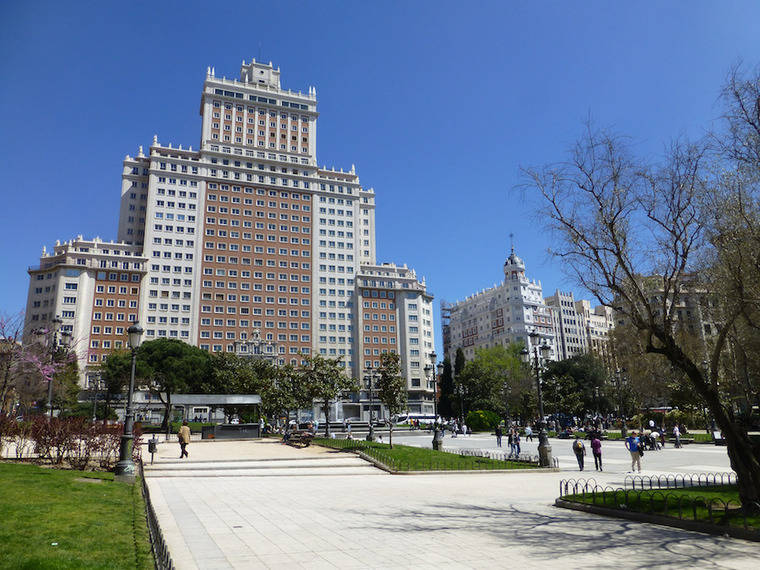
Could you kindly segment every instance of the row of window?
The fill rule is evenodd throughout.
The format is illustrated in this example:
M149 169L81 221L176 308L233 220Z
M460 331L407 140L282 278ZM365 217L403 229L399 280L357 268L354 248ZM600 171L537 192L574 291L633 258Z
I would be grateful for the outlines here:
M180 304L176 304L162 303L158 304L151 301L148 305L148 311L154 311L158 310L165 311L171 310L172 311L180 311ZM182 312L190 312L191 308L190 304L182 304L181 307Z
M291 108L305 110L309 109L308 105L281 100L279 102L275 99L253 95L248 95L248 100L272 105L280 105ZM237 99L245 99L245 94L239 92L220 89L214 89L214 94ZM222 102L218 100L214 100L212 105L216 108L221 108ZM258 108L260 113L276 113L265 108ZM228 103L224 103L225 109L232 109L232 104ZM308 116L301 116L302 121L309 121ZM248 112L253 112L254 107L247 107ZM239 110L242 110L242 106L237 106Z
M221 140L225 142L232 142L232 138L231 135L224 135L220 138L219 132L212 132L211 136L212 140ZM279 144L279 150L285 151L298 152L298 147L295 145L291 145L289 150L287 144ZM255 144L254 139L247 138L245 144L252 146ZM243 144L243 137L235 137L234 143ZM267 148L277 149L278 147L275 142L270 142ZM259 140L256 145L260 147L265 147L266 145L265 141ZM229 173L226 171L222 171L222 178L229 178ZM308 147L301 147L301 153L306 154L308 153ZM240 173L234 173L234 179L240 179ZM211 176L217 176L216 171L212 169ZM251 175L247 175L247 180L252 180ZM260 182L264 182L263 177L260 177ZM283 185L288 185L284 178ZM297 181L295 181L294 186L298 187ZM308 188L308 183L305 183L304 187Z
M105 300L105 306L110 307L114 307L125 308L129 305L129 308L137 308L137 300L130 300L127 306L127 301L123 299L104 299L96 298L94 304L97 307L104 306L103 303Z
M235 332L209 331L200 331L200 339L219 339L236 340L236 336ZM282 338L277 339L283 342L299 342L299 335L295 334L289 335L278 335ZM310 342L310 335L300 335L300 342L306 343Z
M194 234L195 228L190 226L186 227L160 224L154 224L154 231L160 231L173 232L176 230L177 233L181 233ZM195 216L188 216L189 220L187 221L195 221ZM192 242L188 242L188 245L192 244Z

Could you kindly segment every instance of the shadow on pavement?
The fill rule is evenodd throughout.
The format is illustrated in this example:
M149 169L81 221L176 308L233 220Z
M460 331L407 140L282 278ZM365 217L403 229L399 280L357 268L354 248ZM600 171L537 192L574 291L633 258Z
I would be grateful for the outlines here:
M526 511L514 505L496 507L456 504L433 504L422 510L405 510L392 514L361 511L362 517L371 518L378 530L409 534L447 531L468 532L490 535L495 541L495 547L531 549L536 560L547 561L577 557L599 556L597 567L606 566L654 568L668 566L691 568L719 567L742 558L760 556L760 548L750 542L707 535L654 525L590 515L557 509L548 514Z

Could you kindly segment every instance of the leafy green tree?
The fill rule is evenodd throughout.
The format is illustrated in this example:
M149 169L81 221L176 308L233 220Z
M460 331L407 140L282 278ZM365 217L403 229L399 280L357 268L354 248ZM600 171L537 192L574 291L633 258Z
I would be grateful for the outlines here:
M380 355L380 365L377 371L379 375L377 382L378 397L381 402L387 409L391 419L389 430L389 442L391 449L393 446L392 440L394 425L392 418L405 410L407 403L407 387L405 379L400 375L400 358L398 354L389 352Z
M439 397L439 412L442 417L449 418L455 416L455 406L456 398L454 381L452 371L451 361L448 358L443 360L443 371L441 377L439 386L440 390Z
M308 394L321 404L325 417L325 436L329 437L329 414L331 401L342 393L358 389L357 383L352 379L346 376L344 369L340 366L342 357L334 359L321 357L318 353L314 355L302 355L302 361L296 371Z
M262 396L265 410L270 411L274 414L284 413L286 417L286 427L289 423L291 412L311 407L313 402L313 395L302 374L292 364L286 364L278 368L274 382L266 388Z
M105 390L105 408L104 417L110 417L111 402L116 395L125 394L130 379L131 371L131 351L127 349L111 352L105 362L100 364L99 369L100 379ZM143 360L139 358L139 352L136 362L136 378L138 379L147 377L148 371Z
M222 352L211 355L209 366L210 373L201 383L199 388L201 392L209 394L256 394L261 395L272 384L276 375L276 367L267 360L240 356L233 353ZM255 419L250 406L224 406L224 413L228 418L236 414L247 421Z
M548 362L542 374L542 388L548 409L552 409L556 412L582 416L587 412L598 410L605 413L610 410L612 406L607 396L606 387L607 372L602 361L592 354L580 354L564 360Z
M474 358L465 365L463 371L457 375L457 382L466 388L464 398L468 409L488 410L503 416L507 415L508 401L514 398L519 398L523 391L527 389L525 368L520 357L521 344L514 343L507 347L499 346L477 349Z
M149 390L158 397L165 407L165 411L161 427L168 432L170 419L172 393L200 393L204 382L209 378L211 357L208 352L178 340L170 339L156 339L142 344L137 350L137 358L144 366L141 377L148 385Z

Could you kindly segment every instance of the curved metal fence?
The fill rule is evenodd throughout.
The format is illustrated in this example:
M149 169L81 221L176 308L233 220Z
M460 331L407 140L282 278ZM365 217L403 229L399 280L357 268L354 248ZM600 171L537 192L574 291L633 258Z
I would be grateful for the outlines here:
M487 458L499 461L511 461L539 465L540 461L539 456L534 454L522 453L516 455L505 451L477 448L472 449L451 447L442 447L441 450L449 453L453 453L465 456L480 457ZM552 467L559 468L559 462L557 457L552 457Z
M736 474L732 472L720 472L716 473L700 473L678 474L656 475L627 475L624 480L624 488L641 489L660 489L681 488L703 486L724 485L737 484L737 479Z
M626 477L625 488L601 485L593 478L585 479L581 478L561 480L559 484L559 495L562 500L605 507L618 510L651 514L709 524L737 527L760 537L760 504L755 504L754 508L744 509L739 501L699 495L695 496L670 491L711 486L736 484L736 476L732 473L712 473L680 476L676 478L670 476ZM630 480L631 488L627 488Z

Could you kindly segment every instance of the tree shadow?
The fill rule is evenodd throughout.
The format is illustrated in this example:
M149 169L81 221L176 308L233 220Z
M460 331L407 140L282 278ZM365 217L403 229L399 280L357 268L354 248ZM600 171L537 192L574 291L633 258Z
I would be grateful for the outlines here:
M760 550L752 543L650 524L587 514L558 508L538 513L513 504L501 507L443 503L426 505L419 509L406 509L392 513L366 510L358 511L371 528L387 532L428 534L438 532L459 531L491 536L495 547L528 547L537 561L551 562L571 552L573 556L581 557L599 555L619 558L621 567L643 567L654 568L666 566L693 567L721 567L722 563L736 557L760 556Z

